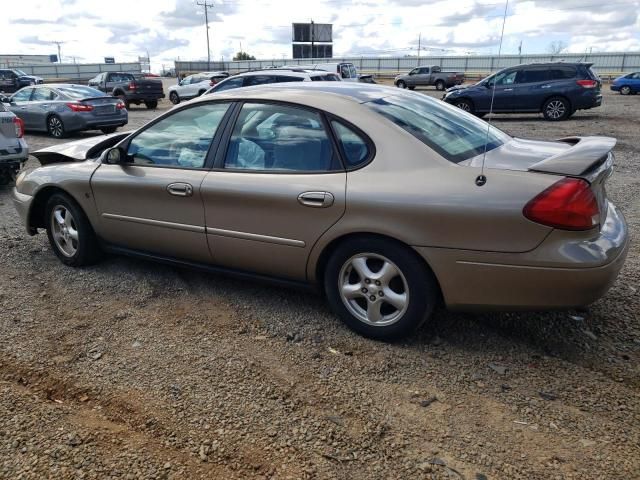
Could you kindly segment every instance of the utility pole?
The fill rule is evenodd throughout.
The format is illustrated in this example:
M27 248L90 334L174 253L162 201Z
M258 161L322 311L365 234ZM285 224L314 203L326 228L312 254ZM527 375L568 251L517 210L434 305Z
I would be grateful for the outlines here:
M61 44L63 44L66 42L58 41L52 41L50 42L57 45L58 53L58 63L62 63L61 48Z
M522 52L522 39L519 44L518 51L518 55L520 56Z
M208 13L208 9L213 8L213 3L209 3L205 0L204 2L197 2L197 5L204 7L205 19L206 26L207 46L207 52L208 64L207 69L210 69L210 51L209 32Z
M421 31L419 34L418 48L417 55L417 65L415 66L419 66L420 62L421 41Z
M314 22L312 18L311 21L311 59L315 58L314 57L314 44L315 40L314 29Z

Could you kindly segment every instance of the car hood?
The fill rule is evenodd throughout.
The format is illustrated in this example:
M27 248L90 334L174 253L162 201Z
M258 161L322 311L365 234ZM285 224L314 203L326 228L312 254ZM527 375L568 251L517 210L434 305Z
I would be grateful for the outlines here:
M461 90L465 90L471 88L475 86L475 84L471 84L473 85L456 85L446 89L446 93L448 93Z
M57 145L38 150L32 153L40 162L43 165L62 162L76 162L98 157L103 151L114 146L133 132L129 131L127 132L120 132L107 135L101 135L89 138Z

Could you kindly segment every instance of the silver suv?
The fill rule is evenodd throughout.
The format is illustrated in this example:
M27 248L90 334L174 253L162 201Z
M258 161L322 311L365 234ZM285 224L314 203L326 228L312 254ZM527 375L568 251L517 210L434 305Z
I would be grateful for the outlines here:
M21 166L28 159L28 147L23 137L24 131L24 123L14 114L6 109L4 105L0 102L0 185L4 185L10 183L15 177Z
M235 75L224 80L208 90L206 94L216 93L221 91L243 87L275 83L291 82L328 81L341 81L340 75L323 70L294 68L271 68L266 70L251 71Z

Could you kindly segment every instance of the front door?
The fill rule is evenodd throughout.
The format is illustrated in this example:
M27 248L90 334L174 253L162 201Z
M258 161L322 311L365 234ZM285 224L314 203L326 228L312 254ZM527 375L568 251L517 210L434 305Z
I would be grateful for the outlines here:
M33 116L30 116L28 110L30 101L34 88L32 87L22 89L11 97L9 108L15 115L22 119L25 125L25 128L30 130L36 128L33 122Z
M485 84L485 88L478 97L474 99L476 110L484 112L493 111L513 111L514 84L517 73L517 70L499 73L491 80Z
M306 265L310 250L321 235L341 218L345 209L346 176L319 112L290 105L257 102L243 104L226 149L219 149L214 170L207 175L202 185L208 240L215 263L227 267L297 280L306 280Z
M165 256L200 262L211 262L205 232L204 212L200 187L207 173L207 163L218 127L222 123L230 104L217 102L191 106L175 111L137 133L122 146L127 150L128 163L115 165L102 164L92 177L91 184L99 215L98 234L106 242L118 246Z

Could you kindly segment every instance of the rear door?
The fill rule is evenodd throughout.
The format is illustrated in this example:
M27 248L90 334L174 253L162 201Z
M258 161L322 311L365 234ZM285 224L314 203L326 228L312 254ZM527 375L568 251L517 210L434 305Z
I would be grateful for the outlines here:
M51 103L59 97L52 89L45 87L38 87L40 88L35 88L30 101L25 104L25 116L23 119L26 125L28 124L31 128L35 128L41 130L46 128L46 120L48 113L51 109Z
M549 67L539 66L541 67L528 67L518 71L514 84L513 105L514 109L518 111L540 111L544 101L554 89L554 84L557 84L558 80L553 80Z
M628 80L628 84L629 84L634 92L640 92L640 72L631 75Z
M345 206L346 174L341 164L322 116L316 111L293 105L253 102L242 105L235 125L229 129L227 147L219 149L214 170L207 175L202 184L202 189L209 246L216 263L226 267L297 280L305 280L307 257L316 240L344 214Z
M127 248L159 255L200 262L211 262L205 234L204 214L200 186L206 175L211 148L217 141L216 133L224 123L230 103L203 103L182 108L163 117L138 132L123 145L131 162L120 165L102 164L93 175L91 184L99 216L99 236L108 243Z

